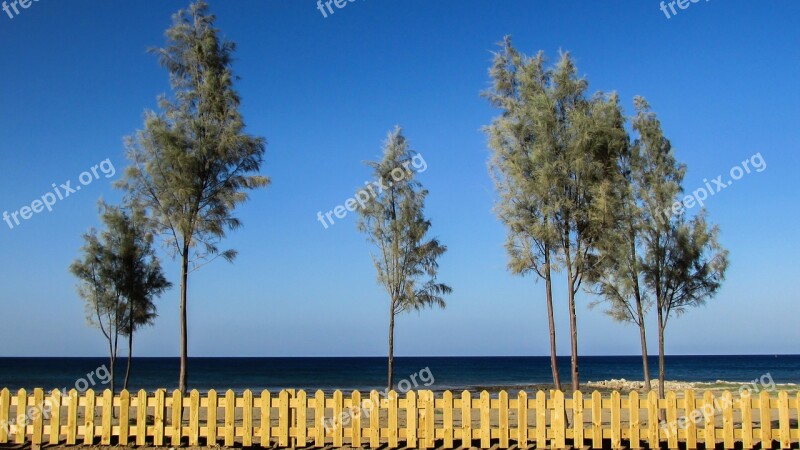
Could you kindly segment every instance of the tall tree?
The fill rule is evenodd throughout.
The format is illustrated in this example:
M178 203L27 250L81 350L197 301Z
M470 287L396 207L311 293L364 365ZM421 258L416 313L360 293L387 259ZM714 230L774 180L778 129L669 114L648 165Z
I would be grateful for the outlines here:
M131 372L134 334L138 329L152 324L157 315L156 299L172 286L163 273L153 247L154 236L144 211L134 205L129 211L122 211L120 218L120 230L123 235L120 258L122 271L119 281L126 305L121 334L128 337L128 356L123 389L127 389Z
M394 327L396 317L401 313L414 310L418 311L430 306L446 307L444 296L453 290L445 284L437 282L438 258L446 252L446 247L436 239L426 237L432 224L424 215L424 204L428 193L414 177L414 173L410 168L414 155L399 127L389 134L384 147L382 160L367 163L373 170L375 179L385 186L381 191L373 191L373 195L358 208L360 216L358 228L378 250L373 256L378 282L387 292L389 297L388 390L393 388Z
M702 305L716 294L722 283L728 262L728 252L718 244L719 228L707 224L704 210L692 219L687 218L681 204L683 191L682 184L686 167L677 162L673 154L671 144L664 136L660 123L644 99L636 98L637 114L632 124L640 137L638 145L642 169L636 172L643 209L643 247L642 268L646 287L654 298L658 322L659 360L659 396L664 397L665 366L664 355L665 330L671 316L684 314L689 308Z
M495 211L508 230L506 246L509 256L509 269L516 275L534 274L544 280L550 343L551 370L555 389L562 390L558 367L552 286L554 251L557 247L558 236L554 221L555 215L555 198L553 172L552 135L546 120L541 120L543 108L536 107L547 101L546 92L550 74L544 67L545 61L541 52L534 58L526 58L513 47L510 38L505 38L501 51L496 53L491 71L492 87L483 94L502 113L486 129L491 150L490 171L500 196Z
M559 265L566 272L571 342L571 374L573 390L579 390L577 317L575 298L587 274L593 271L598 263L597 244L605 229L616 226L616 160L627 144L627 134L624 128L624 119L616 95L587 95L588 82L580 77L569 53L562 54L555 67L543 69L544 59L541 53L534 59L516 53L507 37L491 72L496 84L489 96L494 103L510 113L508 132L492 145L515 145L534 148L533 152L542 154L518 168L520 178L533 178L528 189L509 190L517 204L514 208L528 209L527 215L534 214L535 220L523 219L531 226L540 227L537 245L521 245L513 243L517 238L512 234L512 245L523 250L518 254L529 260L523 266L533 267L530 258L530 247L539 257L538 265L547 281L547 271L553 269L550 253L558 258ZM530 196L537 197L532 208L524 204L531 203ZM529 230L523 235L529 240L533 236ZM531 159L523 156L520 160Z
M133 162L120 186L149 211L164 239L181 261L180 336L180 365L179 388L184 393L188 385L187 358L188 350L187 297L189 272L219 256L231 262L236 256L236 250L223 250L218 246L228 231L238 229L242 223L233 215L235 207L248 199L247 191L267 186L269 179L259 175L265 148L265 139L247 134L239 109L240 99L233 86L235 78L231 66L235 44L220 37L220 31L214 27L215 17L209 13L206 3L199 1L174 15L172 27L166 31L167 45L154 51L169 74L174 95L172 99L162 96L159 101L162 113L149 112L146 116L144 129L127 140L128 158Z

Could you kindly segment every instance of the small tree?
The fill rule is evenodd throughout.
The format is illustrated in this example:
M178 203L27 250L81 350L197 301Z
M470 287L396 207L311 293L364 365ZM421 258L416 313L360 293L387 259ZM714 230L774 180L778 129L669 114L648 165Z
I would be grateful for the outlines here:
M707 225L704 210L689 221L681 207L685 167L675 160L670 142L663 136L661 125L644 99L638 98L634 129L640 134L639 150L641 169L635 172L643 209L642 233L643 241L642 267L644 284L654 299L657 312L659 351L659 395L664 398L665 364L665 330L671 316L684 314L689 308L702 305L716 294L722 283L728 262L728 252L718 244L719 228Z
M392 389L393 382L394 329L396 316L406 311L419 310L431 306L446 307L443 296L453 291L449 286L437 282L438 258L446 252L446 247L437 240L426 238L432 223L424 217L424 202L428 193L413 177L414 173L410 168L414 156L399 127L389 135L383 151L383 160L367 163L373 170L375 178L384 182L386 189L373 196L358 209L360 216L358 228L378 250L373 256L378 281L389 294L389 310L388 389Z
M234 77L231 66L235 43L220 38L220 31L214 27L215 17L209 14L207 4L201 0L173 16L173 26L166 31L167 47L155 50L163 67L169 72L174 98L161 97L159 102L163 114L147 113L143 130L127 140L128 158L133 162L120 186L127 189L129 195L149 211L166 242L181 259L180 338L180 362L179 389L184 393L188 385L188 334L187 311L188 276L190 271L218 256L232 262L237 251L220 249L219 244L228 231L238 229L242 224L233 214L236 207L248 199L247 191L267 186L269 179L259 175L265 147L265 139L246 134L244 121L239 111L240 99L233 87Z
M123 244L120 256L122 270L120 282L126 305L121 334L128 337L128 356L123 389L127 389L131 371L133 350L133 340L135 332L142 327L151 325L157 316L157 310L154 299L161 295L173 285L163 275L160 263L153 248L153 234L143 210L134 206L130 211L123 211L119 217L120 223L120 230L123 234Z
M101 331L108 344L110 375L111 373L110 385L113 393L115 386L114 370L117 355L118 341L124 313L124 306L121 297L115 288L111 274L114 270L106 249L95 229L93 229L84 235L85 244L82 248L83 258L74 262L70 267L71 273L79 280L78 293L85 303L88 323Z

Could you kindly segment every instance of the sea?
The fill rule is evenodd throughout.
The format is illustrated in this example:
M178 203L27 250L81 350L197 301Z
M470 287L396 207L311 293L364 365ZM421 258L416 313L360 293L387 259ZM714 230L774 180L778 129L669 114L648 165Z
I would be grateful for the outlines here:
M191 389L225 391L300 389L311 391L385 390L387 375L387 359L383 357L307 357L215 358L190 358L188 363L189 385ZM528 357L512 356L508 357L395 357L394 383L402 389L462 390L539 389L553 384L549 356ZM800 384L800 355L716 356L666 356L666 379L676 381L750 383L761 380L782 384ZM46 389L108 389L108 358L34 358L0 357L0 387L12 390L40 387ZM643 380L641 356L587 356L578 358L581 382L620 379L631 381ZM129 390L173 389L178 386L179 358L142 358L133 358ZM570 357L558 357L562 381L568 386L570 377ZM125 373L126 358L118 358L116 373L116 388L120 389ZM650 357L651 376L656 380L658 373L657 357Z

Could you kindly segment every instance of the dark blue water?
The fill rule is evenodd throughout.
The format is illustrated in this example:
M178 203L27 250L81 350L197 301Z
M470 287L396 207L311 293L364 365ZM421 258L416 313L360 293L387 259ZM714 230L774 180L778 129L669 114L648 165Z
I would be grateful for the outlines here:
M385 389L386 371L386 358L191 358L189 362L189 383L191 388L227 390L296 388L310 390L358 390ZM401 357L395 359L395 383L407 380L408 386L436 390L521 388L551 384L549 357ZM748 382L769 373L776 383L800 383L800 355L764 356L667 356L667 380L714 382L718 380ZM51 389L93 387L96 391L107 388L105 371L96 369L108 363L105 358L0 358L0 386L12 389L40 387ZM610 357L582 357L579 361L582 382L613 379L642 380L641 358L636 356L614 356ZM145 389L149 391L159 388L174 389L177 385L179 362L177 358L135 358L129 389ZM569 385L569 358L559 358L562 381ZM117 390L121 386L125 363L124 357L118 361ZM657 359L651 357L651 374L657 378Z

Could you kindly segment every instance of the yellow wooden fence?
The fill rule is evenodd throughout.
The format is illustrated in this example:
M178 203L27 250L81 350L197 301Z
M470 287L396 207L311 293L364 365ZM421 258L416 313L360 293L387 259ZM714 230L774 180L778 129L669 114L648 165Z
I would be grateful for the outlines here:
M170 396L165 391L112 394L109 390L98 394L90 390L81 394L74 390L63 396L58 390L46 395L43 390L10 392L6 389L0 391L0 443L31 444L35 449L44 444L191 446L206 445L280 447L366 447L455 448L462 445L487 449L495 445L504 450L510 446L563 449L575 447L658 448L662 443L671 448L721 447L725 449L763 447L790 448L800 440L797 418L800 411L800 395L787 392L733 395L727 391L716 397L711 393L670 392L660 401L654 391L641 397L637 392L583 395L580 391L569 397L558 391L527 393L452 392L411 391L401 395L391 390L385 397L376 391L364 395L357 391L345 395L338 390L331 395L298 391L225 393L192 391L187 397L175 390Z

